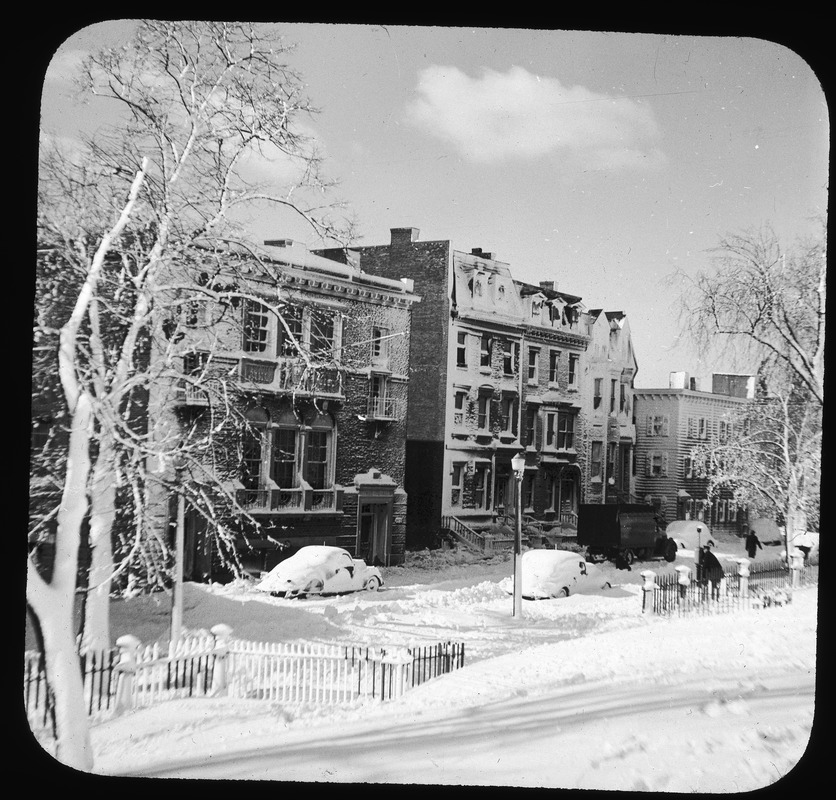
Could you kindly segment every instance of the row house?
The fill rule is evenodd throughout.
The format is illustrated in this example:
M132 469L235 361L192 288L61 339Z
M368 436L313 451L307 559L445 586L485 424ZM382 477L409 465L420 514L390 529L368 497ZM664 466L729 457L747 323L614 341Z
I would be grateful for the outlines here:
M346 250L321 250L316 253L346 264L358 261L366 272L388 276L409 275L422 299L412 316L405 488L409 497L407 540L412 547L431 544L445 517L453 516L477 528L492 523L512 510L514 485L511 458L524 450L527 465L522 485L523 512L539 519L574 522L578 505L586 499L591 446L586 399L590 388L588 353L591 318L579 297L555 290L554 282L531 284L513 280L509 265L478 248L466 252L455 250L449 240L419 241L416 228L393 228L389 244ZM629 341L629 328L623 327L621 342ZM630 359L629 388L636 361Z
M150 400L160 412L160 422L184 429L213 423L211 404L224 402L223 393L209 391L214 376L234 376L234 399L248 422L228 440L215 442L213 471L224 478L227 491L258 525L244 523L244 514L231 521L244 566L254 572L271 568L280 559L305 544L340 545L372 564L393 565L404 561L406 501L404 486L407 394L409 381L410 315L419 299L410 281L371 275L311 253L288 240L265 241L269 255L260 261L237 255L236 290L246 297L227 316L219 315L209 302L186 304L181 349L183 377L168 396ZM213 569L200 514L186 511L186 579L206 579Z
M638 367L632 343L629 321L623 311L606 312L601 309L594 309L589 312L590 323L589 328L590 342L586 359L588 391L583 394L590 435L590 457L585 486L586 503L639 502L634 493L635 470L634 455L636 428L633 415L634 395L634 383Z
M739 508L728 490L722 491L718 497L708 498L705 479L700 474L692 454L698 446L733 438L741 409L753 397L754 379L750 376L715 375L712 379L712 391L701 391L695 379L682 372L671 373L669 387L665 389L635 389L636 448L636 493L642 501L654 504L667 521L694 519L703 520L711 529L736 533L745 532L747 525L746 508Z

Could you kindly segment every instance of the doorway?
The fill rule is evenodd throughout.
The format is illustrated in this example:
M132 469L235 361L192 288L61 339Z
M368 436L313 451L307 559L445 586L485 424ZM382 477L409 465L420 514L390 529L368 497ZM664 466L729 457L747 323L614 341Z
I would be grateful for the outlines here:
M368 565L386 565L386 547L389 537L388 527L391 516L391 507L389 503L361 502L359 506L357 557L365 560Z

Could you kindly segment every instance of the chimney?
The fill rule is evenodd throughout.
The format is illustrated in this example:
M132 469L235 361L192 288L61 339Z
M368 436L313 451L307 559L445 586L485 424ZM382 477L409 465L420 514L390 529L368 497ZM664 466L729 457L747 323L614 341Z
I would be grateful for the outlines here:
M471 254L484 259L489 260L493 260L493 252L484 252L482 248L472 248Z
M264 240L264 246L285 247L293 247L295 242L291 239L274 239L272 240Z
M555 291L555 281L540 281L539 285L541 289L549 291Z
M391 240L391 245L398 245L409 244L418 240L419 229L411 227L407 227L403 228L390 228Z
M689 379L689 373L682 371L678 372L670 372L669 388L674 389L685 389L690 388Z

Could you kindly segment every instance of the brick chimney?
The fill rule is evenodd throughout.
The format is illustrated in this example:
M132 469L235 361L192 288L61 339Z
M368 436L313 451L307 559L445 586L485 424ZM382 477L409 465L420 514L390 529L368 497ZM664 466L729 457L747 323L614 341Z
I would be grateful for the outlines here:
M410 227L406 227L402 228L390 228L391 240L391 245L402 245L411 243L417 241L420 230L418 228Z
M489 260L493 260L494 253L490 252L484 252L482 248L472 248L471 254L484 259Z
M549 291L555 291L555 281L540 281L539 284L540 288Z

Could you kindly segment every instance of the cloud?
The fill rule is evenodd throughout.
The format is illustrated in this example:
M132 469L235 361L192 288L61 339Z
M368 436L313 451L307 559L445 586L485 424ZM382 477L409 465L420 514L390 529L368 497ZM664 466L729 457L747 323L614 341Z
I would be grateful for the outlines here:
M420 71L416 98L407 105L406 116L408 121L451 143L468 159L475 162L486 162L509 158L528 159L555 154L591 169L616 169L658 166L666 159L658 146L659 130L650 107L628 98L599 94L580 86L564 87L557 79L537 76L518 66L511 67L505 74L485 68L479 78L472 78L457 68L434 65Z

